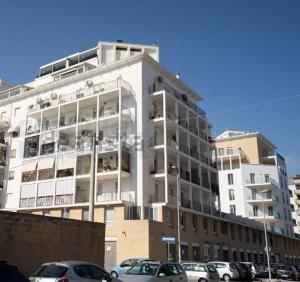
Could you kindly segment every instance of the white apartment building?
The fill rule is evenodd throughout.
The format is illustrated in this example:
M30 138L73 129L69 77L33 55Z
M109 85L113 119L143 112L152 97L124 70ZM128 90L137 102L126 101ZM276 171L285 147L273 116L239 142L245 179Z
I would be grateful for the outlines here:
M42 211L43 214L53 214L58 211L68 218L71 207L82 208L82 219L87 219L89 198L90 182L94 183L94 207L102 206L106 207L105 216L107 223L114 214L114 205L125 204L128 208L128 217L146 218L155 216L155 206L166 205L176 206L178 193L183 207L201 212L214 213L215 196L218 192L218 181L216 167L212 160L211 125L207 120L204 112L195 104L203 98L159 64L159 47L151 45L128 44L121 42L100 42L95 48L71 55L41 67L37 76L33 81L0 92L1 167L3 187L2 208L13 211L36 212ZM92 139L94 135L97 141L94 179L91 171Z
M299 237L300 237L300 175L296 175L292 177L291 176L289 185L290 193L290 201L291 205L293 222L294 226L294 231L296 236Z
M262 222L265 220L268 228L274 232L284 234L289 236L293 236L293 221L291 215L291 206L289 200L289 193L285 161L283 157L276 152L276 147L265 137L261 133L255 132L233 131L227 130L215 139L215 143L217 150L217 158L218 162L221 206L221 211L238 215Z

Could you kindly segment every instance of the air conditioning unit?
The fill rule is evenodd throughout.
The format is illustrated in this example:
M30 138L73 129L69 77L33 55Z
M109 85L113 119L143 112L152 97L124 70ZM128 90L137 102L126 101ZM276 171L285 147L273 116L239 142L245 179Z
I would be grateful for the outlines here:
M87 80L86 82L86 86L89 87L93 86L93 81L91 80Z
M51 99L57 99L57 94L56 93L52 93L51 95Z

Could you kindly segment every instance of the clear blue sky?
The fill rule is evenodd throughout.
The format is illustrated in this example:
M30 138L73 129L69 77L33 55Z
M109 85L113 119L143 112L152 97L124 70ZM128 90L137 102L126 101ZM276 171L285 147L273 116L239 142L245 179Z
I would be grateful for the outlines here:
M214 134L219 134L225 129L260 131L276 144L287 161L289 174L300 173L300 98L254 108L219 114L211 114L223 110L300 94L300 1L252 0L217 1L213 0L201 1L168 1L164 0L138 1L129 0L101 1L71 1L53 0L49 1L31 0L22 1L2 0L0 7L0 77L15 83L30 82L37 72L39 66L72 53L94 47L99 40L112 40L122 39L129 42L144 43L152 43L157 42L160 46L161 63L173 72L180 71L184 81L201 94L205 100L200 104L207 112L209 118L214 125Z

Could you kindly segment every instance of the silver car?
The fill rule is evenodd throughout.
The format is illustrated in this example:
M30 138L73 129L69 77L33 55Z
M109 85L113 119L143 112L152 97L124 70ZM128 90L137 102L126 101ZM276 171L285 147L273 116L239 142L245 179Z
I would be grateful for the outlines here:
M239 273L233 263L225 262L217 262L213 261L215 262L209 262L209 264L213 265L216 269L221 279L225 280L223 281L228 281L232 280L239 279Z
M54 262L42 264L40 268L30 277L30 281L33 282L78 282L76 281L85 282L107 282L120 281L110 277L110 275L104 270L95 264L89 262L73 261L63 261L61 262Z
M258 277L260 277L261 273L259 268L255 263L251 262L242 262L242 263L247 265L250 268L251 272L252 279L254 279Z
M144 259L138 258L132 258L124 261L119 265L117 265L113 267L109 270L109 274L110 273L112 277L117 278L121 275L123 274L133 266L137 263L140 262L144 261Z
M169 281L176 282L188 282L187 276L180 264L169 262L149 261L145 261L136 264L132 267L124 274L119 277L120 280L124 282L171 282Z
M183 268L186 272L188 279L189 282L216 282L220 280L219 274L213 265L208 265L204 263L190 262L185 262L181 264Z

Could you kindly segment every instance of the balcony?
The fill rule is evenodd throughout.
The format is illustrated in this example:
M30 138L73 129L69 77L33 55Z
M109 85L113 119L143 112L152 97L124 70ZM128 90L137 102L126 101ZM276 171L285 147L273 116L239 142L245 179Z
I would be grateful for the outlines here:
M246 181L246 185L244 186L251 188L271 189L278 187L278 186L277 182L273 179L271 178L267 179L263 178L255 178L257 179L247 180Z
M284 229L278 226L272 226L271 229L274 233L283 234L284 234Z
M191 148L190 151L190 156L198 160L199 160L200 156L199 158L199 151L198 153L197 149Z
M118 194L115 192L104 192L106 193L98 194L96 197L96 202L111 202L118 201ZM124 201L134 203L135 201L135 191L130 191L122 192L121 190L121 201Z
M189 131L198 136L198 130L195 126L191 125L189 125Z
M30 197L32 198L21 198L20 200L19 207L22 208L34 207L35 205L35 197Z
M167 118L173 121L176 121L177 119L177 117L175 113L169 110L166 111Z
M247 198L247 202L250 204L262 204L263 202L269 204L267 205L274 204L278 204L279 200L277 196L273 194L264 196L260 195L251 195Z
M150 111L149 114L149 119L152 120L158 119L163 117L163 113L156 111Z
M60 127L69 126L76 124L76 115L77 114L74 113L70 114L66 119L66 116L65 115L61 115L59 125Z
M191 182L197 185L200 185L200 179L198 175L193 175L192 173L191 178Z
M73 202L73 194L64 194L60 195L56 195L55 198L55 205L63 205L72 204Z
M191 206L191 200L186 199L182 198L181 201L181 206L185 208L189 208L190 210Z
M277 221L280 219L280 215L279 213L275 211L267 213L265 213L265 218L261 211L256 212L258 213L249 212L248 217L251 219L253 219L261 221L265 220L270 222Z
M41 145L41 155L45 155L54 153L55 151L55 142L49 142L51 143L46 143Z
M171 147L172 149L176 150L178 145L177 141L172 137L168 136L167 137L167 145Z
M189 147L185 144L181 143L179 143L179 150L187 155L189 155L190 149L189 151Z
M196 104L189 100L189 99L186 94L182 94L180 93L171 86L164 82L162 77L158 77L157 79L159 84L156 90L154 87L154 89L152 88L150 92L152 93L152 91L154 92L161 91L165 90L169 95L171 95L191 109L199 115L205 118L206 114L200 107L199 108Z
M186 181L190 181L190 173L187 171L181 169L180 172L180 178Z
M178 124L182 127L186 129L188 129L188 124L186 120L182 119L179 117Z
M52 206L53 204L53 202L54 196L43 196L41 197L37 197L36 206Z

